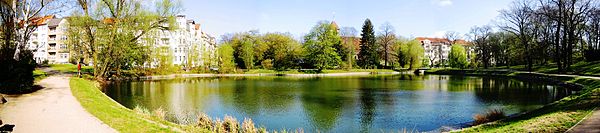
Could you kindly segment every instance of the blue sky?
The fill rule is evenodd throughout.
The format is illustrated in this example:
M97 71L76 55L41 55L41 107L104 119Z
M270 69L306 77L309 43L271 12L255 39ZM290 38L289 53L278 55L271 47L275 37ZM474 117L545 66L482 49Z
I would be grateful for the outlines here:
M384 22L390 22L395 28L396 34L406 37L435 36L441 36L446 31L455 31L463 34L468 32L473 25L493 24L493 20L497 18L499 11L508 7L512 0L372 0L368 1L362 0L262 0L258 1L244 0L182 0L184 10L182 13L195 20L202 25L204 31L216 37L226 33L232 33L258 29L261 33L272 32L289 32L297 38L305 34L320 20L335 20L340 27L354 27L360 32L362 24L366 18L371 19L377 32Z

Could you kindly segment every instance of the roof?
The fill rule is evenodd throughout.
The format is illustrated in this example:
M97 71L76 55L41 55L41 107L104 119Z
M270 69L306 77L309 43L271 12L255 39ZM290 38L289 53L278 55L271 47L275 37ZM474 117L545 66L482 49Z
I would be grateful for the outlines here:
M198 30L200 29L200 24L195 24L195 29Z
M48 21L48 26L51 27L57 27L63 19L64 18L52 18L54 19L50 19L49 23Z
M54 18L54 15L46 15L48 16L38 17L33 17L28 20L28 23L35 26L40 26L46 24L47 24L47 23L50 19ZM23 25L23 21L22 21L18 23L20 24L18 25Z
M106 24L111 24L115 23L115 19L113 18L105 18L101 21Z
M414 38L417 40L423 42L421 41L427 40L432 41L430 42L434 45L442 43L447 44L451 44L451 41L449 39L445 38L437 38L421 37L416 37L418 38ZM454 44L468 45L470 45L473 43L460 39L456 39L458 40L454 40Z
M450 43L450 41L448 39L444 38L434 38L422 37L418 37L414 39L416 39L416 40L421 41L428 40L432 42L430 43Z

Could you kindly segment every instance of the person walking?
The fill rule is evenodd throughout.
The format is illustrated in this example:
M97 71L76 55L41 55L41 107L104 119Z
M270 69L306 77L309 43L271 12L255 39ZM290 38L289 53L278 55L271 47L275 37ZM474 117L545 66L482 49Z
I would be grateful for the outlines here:
M77 70L78 68L78 77L81 78L82 77L81 72L81 64L83 63L79 62L78 63L77 68L78 66Z

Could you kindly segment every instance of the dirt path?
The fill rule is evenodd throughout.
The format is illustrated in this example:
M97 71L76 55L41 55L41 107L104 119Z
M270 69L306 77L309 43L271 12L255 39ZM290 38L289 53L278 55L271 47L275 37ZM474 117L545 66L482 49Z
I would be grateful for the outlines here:
M21 132L100 132L104 133L109 132L117 132L113 129L103 123L84 109L72 94L69 84L69 78L64 75L53 75L42 80L38 83L36 83L44 88L33 93L20 95L4 95L7 97L8 103L1 105L0 103L0 118L4 123L17 125L14 128L14 132L18 133Z

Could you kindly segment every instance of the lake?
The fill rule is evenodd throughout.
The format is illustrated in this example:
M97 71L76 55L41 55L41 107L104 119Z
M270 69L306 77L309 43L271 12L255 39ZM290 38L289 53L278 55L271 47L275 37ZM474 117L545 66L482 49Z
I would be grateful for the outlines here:
M322 131L327 132L372 132L408 130L428 131L437 130L442 126L453 125L463 125L472 121L472 116L490 109L503 109L508 115L535 109L564 97L572 93L566 89L542 83L526 82L500 77L486 77L431 75L389 75L386 76L301 78L287 77L239 77L199 78L135 81L123 81L112 83L104 88L105 93L111 98L125 106L132 109L138 106L153 110L159 108L168 111L168 120L178 123L194 123L198 113L203 112L214 118L222 118L226 115L233 116L241 122L245 118L250 118L258 125L266 127L268 130L293 129L301 128L308 132Z

